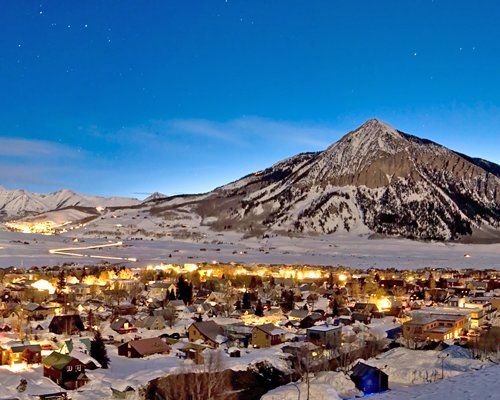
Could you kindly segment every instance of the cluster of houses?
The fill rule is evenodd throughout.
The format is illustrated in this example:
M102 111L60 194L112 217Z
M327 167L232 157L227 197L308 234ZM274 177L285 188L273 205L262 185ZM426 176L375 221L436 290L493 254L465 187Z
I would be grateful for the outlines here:
M4 288L0 305L0 330L17 334L17 340L0 343L0 364L10 366L43 364L43 375L67 390L79 388L89 381L88 371L102 366L90 356L92 333L95 329L101 330L108 346L116 346L117 354L124 358L142 358L154 355L174 356L203 365L207 350L223 348L229 357L240 357L243 352L295 343L309 343L315 351L327 349L332 358L338 356L343 338L343 326L355 324L371 325L375 320L388 321L387 336L393 340L398 336L417 343L432 340L447 341L461 338L465 332L478 332L495 318L500 301L500 280L490 278L480 284L472 279L467 286L452 278L440 287L418 279L374 279L375 293L356 293L358 285L369 277L353 274L328 285L324 279L311 279L300 282L290 278L273 279L273 286L267 281L253 289L233 287L229 279L218 279L218 290L209 290L205 287L196 288L191 304L177 299L178 289L175 281L167 279L142 284L137 278L114 279L109 289L135 293L134 301L119 298L108 301L97 295L94 285L78 281L67 285L69 302L55 301L54 296L47 296L46 301L28 301L39 297L31 295L33 279L19 279ZM361 364L354 373L362 376L379 373ZM291 292L292 307L283 307L281 292ZM251 292L248 308L241 306L242 295ZM190 322L181 326L176 323L181 320ZM362 378L358 385L367 384Z

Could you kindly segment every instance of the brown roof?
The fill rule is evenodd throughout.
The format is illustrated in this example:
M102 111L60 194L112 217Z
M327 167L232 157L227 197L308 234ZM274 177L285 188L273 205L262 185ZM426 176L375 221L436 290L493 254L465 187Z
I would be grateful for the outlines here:
M170 348L165 342L158 337L153 338L143 339L130 341L128 344L129 346L134 348L140 355L145 356L153 354L169 352Z
M203 336L217 343L217 336L225 334L223 328L213 321L209 319L209 321L196 322L193 324Z

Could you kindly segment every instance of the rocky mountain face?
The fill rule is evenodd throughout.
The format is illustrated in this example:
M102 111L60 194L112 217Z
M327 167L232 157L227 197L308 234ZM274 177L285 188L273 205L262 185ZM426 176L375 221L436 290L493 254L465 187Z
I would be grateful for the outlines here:
M0 220L15 219L70 207L103 207L132 206L140 203L138 200L129 198L107 198L95 196L87 196L76 193L66 189L46 194L42 194L34 193L19 189L14 190L10 190L0 187Z
M34 214L73 206L104 207L124 206L110 211L114 222L108 226L105 213L93 221L86 232L113 234L109 227L120 224L148 235L163 234L169 229L179 229L202 236L200 227L207 227L216 231L231 230L254 236L281 234L330 234L341 233L390 235L423 240L450 240L500 242L500 166L490 162L460 154L433 142L401 132L377 120L369 120L359 128L349 133L322 152L303 153L282 161L265 170L254 173L202 195L188 195L165 198L160 194L154 194L141 203L132 199L107 199L83 196L67 191L62 191L44 195L37 195L22 191L7 191L0 188L0 211L5 219L10 215Z
M349 133L322 152L300 154L276 164L270 168L247 176L237 181L221 187L206 195L169 199L156 205L156 214L182 212L193 212L199 215L203 223L216 230L236 230L258 235L271 232L284 233L329 233L341 232L374 233L426 240L453 240L473 236L485 239L500 239L500 167L496 164L462 155L433 142L403 133L377 120L369 120L359 128Z

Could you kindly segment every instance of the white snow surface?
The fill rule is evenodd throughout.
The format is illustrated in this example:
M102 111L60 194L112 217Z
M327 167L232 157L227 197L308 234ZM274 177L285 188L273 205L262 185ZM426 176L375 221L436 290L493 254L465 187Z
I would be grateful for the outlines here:
M243 239L241 235L232 232L218 233L211 232L208 228L194 238L182 240L169 237L158 240L154 240L138 237L144 240L130 240L125 228L115 228L114 235L97 238L83 236L78 232L69 232L63 235L49 236L0 231L0 267L58 265L67 262L90 264L101 261L99 256L107 256L139 259L136 263L122 262L139 267L162 262L184 264L216 261L227 263L232 262L244 264L260 263L265 264L304 265L340 265L348 267L365 268L369 267L411 269L427 267L455 268L498 269L500 265L500 244L425 243L401 239L370 239L365 235L354 235L344 234L316 236L292 237L277 236L265 239L251 238ZM84 256L57 255L49 253L49 249L70 247L75 248L108 243L108 241L124 241L124 246L89 250L73 251ZM72 243L74 236L83 239L85 243ZM151 224L155 222L143 219L144 223Z
M116 197L108 198L103 197L82 195L67 189L63 189L58 191L46 194L34 193L21 189L9 190L0 186L0 209L8 216L16 217L25 214L36 214L71 206L96 207L123 206L129 206L141 203L137 199Z
M443 400L447 399L460 400L478 400L499 399L499 389L498 382L500 375L500 365L495 365L490 367L469 373L458 375L448 379L441 380L425 385L418 385L410 387L400 387L381 394L372 396L372 398L383 400Z
M428 383L441 379L443 367L444 378L447 378L484 368L490 365L489 363L471 358L466 350L458 346L451 346L442 351L420 350L413 350L405 348L396 348L382 354L378 358L368 360L363 362L381 369L389 375L389 387L394 387Z

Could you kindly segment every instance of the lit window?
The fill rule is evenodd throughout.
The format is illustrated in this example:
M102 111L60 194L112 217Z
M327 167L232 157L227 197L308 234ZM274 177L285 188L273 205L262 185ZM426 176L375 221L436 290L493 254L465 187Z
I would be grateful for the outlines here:
M68 366L67 369L68 372L71 372L72 370L72 366Z
M81 365L77 365L76 367L75 365L75 370L78 372L82 371L81 370Z

